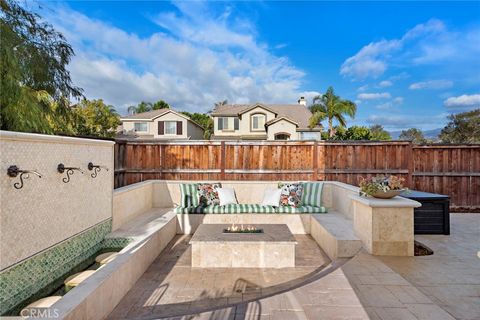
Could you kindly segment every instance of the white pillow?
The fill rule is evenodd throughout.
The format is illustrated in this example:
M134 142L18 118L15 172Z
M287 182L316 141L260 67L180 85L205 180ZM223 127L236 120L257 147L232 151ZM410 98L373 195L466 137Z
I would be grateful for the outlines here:
M278 207L280 203L280 200L282 189L278 188L274 189L265 189L263 201L262 201L261 205L266 206L274 206Z
M220 202L220 205L236 204L238 203L235 194L235 190L232 188L218 188L215 190L217 190Z

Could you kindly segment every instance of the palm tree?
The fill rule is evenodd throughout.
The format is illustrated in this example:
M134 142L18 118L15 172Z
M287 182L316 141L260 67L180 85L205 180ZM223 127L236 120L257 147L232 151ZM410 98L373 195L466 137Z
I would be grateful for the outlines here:
M219 106L227 105L228 104L228 100L226 98L225 100L214 103L214 106L215 108Z
M207 113L207 114L211 114L217 107L226 105L228 104L228 100L226 99L222 101L215 102L214 105L213 109L208 110Z
M309 127L312 128L316 127L323 119L328 119L329 138L333 137L334 133L333 121L335 120L342 126L346 126L346 120L344 114L354 118L356 111L356 104L351 101L343 99L335 94L333 88L330 86L325 94L316 96L313 99L313 105L309 106L312 113L309 123Z
M136 106L133 105L128 107L127 112L128 110L129 114L136 114L141 113L148 112L153 110L153 106L152 103L142 101Z

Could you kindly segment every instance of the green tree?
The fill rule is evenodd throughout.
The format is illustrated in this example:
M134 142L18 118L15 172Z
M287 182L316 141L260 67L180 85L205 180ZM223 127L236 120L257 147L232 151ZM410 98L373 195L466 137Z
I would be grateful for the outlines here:
M339 125L345 127L346 123L345 114L354 119L356 112L356 104L351 101L343 99L335 94L333 88L330 86L325 94L316 96L313 99L313 105L309 106L312 113L309 123L309 127L312 128L316 127L322 120L327 119L328 121L328 125L329 137L332 138L334 134L333 120L337 121Z
M377 124L370 126L371 138L371 140L392 140L392 138L389 132L384 129L382 125L378 124Z
M75 123L74 132L79 135L105 137L114 137L116 133L116 129L121 123L118 115L113 106L105 104L102 99L96 100L91 100L91 101L84 99L73 108Z
M415 128L411 128L406 130L402 130L399 136L400 141L401 140L408 140L413 142L414 143L418 144L422 144L427 142L427 140L424 136L422 131L419 129Z
M152 110L166 109L170 109L170 105L166 102L163 100L158 100L157 102L153 103L152 108Z
M369 128L364 126L352 126L347 129L345 136L347 141L348 140L371 140L372 136L371 132Z
M133 105L128 107L127 110L130 114L135 114L147 112L155 110L170 108L169 104L163 100L158 100L158 101L154 103L148 102L143 101L136 105L137 106Z
M137 106L133 105L128 107L127 110L130 114L135 114L147 112L152 111L153 106L152 103L143 101L136 105Z
M193 121L200 125L201 126L205 129L204 135L204 139L209 140L211 136L213 133L213 129L214 125L213 120L208 114L196 113L191 113L183 111L181 113L187 116Z
M448 117L449 123L442 130L439 136L443 143L480 143L480 109L470 111L456 114L453 114Z
M69 72L66 67L74 53L72 48L66 41L62 34L54 30L50 24L41 21L41 16L29 12L11 0L0 0L0 44L0 127L4 130L50 133L54 133L50 120L54 112L57 117L63 117L69 114L69 99L82 97L82 90L72 84ZM55 105L55 111L51 108Z

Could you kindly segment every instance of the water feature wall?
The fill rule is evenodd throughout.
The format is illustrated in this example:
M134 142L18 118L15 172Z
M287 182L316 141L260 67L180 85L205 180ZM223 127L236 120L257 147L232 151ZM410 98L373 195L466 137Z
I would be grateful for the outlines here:
M114 142L110 141L0 131L0 138L0 307L0 315L9 311L17 304L37 294L40 289L53 282L97 250L105 246L117 245L104 243L105 235L111 231L113 181L113 150ZM41 178L34 173L23 174L22 170L34 170L41 174ZM64 167L63 171L58 169L61 163ZM70 167L79 169L68 170Z

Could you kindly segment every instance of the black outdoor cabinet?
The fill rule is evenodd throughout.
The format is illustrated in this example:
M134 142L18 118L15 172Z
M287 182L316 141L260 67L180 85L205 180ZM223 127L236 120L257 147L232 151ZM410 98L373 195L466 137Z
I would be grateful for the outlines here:
M409 192L405 192L400 196L420 202L422 206L414 209L414 234L441 234L450 235L449 196L411 190Z

